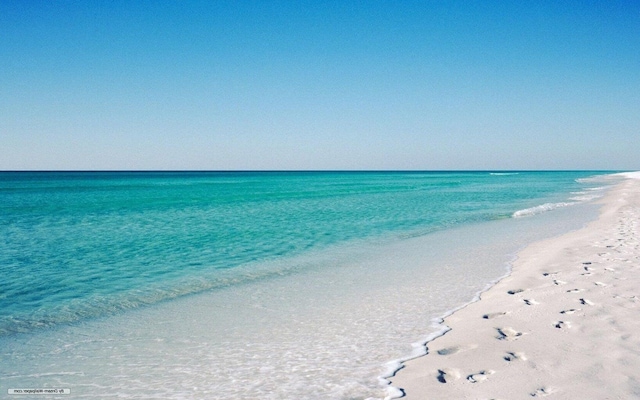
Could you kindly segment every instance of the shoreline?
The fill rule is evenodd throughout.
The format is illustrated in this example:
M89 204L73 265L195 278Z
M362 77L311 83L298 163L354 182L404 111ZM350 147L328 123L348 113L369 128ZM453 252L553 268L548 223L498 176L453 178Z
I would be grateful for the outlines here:
M580 229L552 238L532 243L519 252L510 272L492 284L469 303L439 318L439 334L432 334L424 345L428 354L402 361L396 373L386 378L390 383L387 399L402 397L407 399L472 398L507 398L511 399L539 397L553 394L553 398L624 398L631 394L640 395L640 363L640 341L632 336L640 327L628 311L640 309L640 289L636 298L635 287L640 286L640 278L635 278L630 271L639 268L640 250L637 221L640 216L640 172L613 174L626 179L612 187L597 203L602 204L598 218Z
M382 399L389 384L375 378L394 373L404 361L424 352L426 339L441 335L440 317L460 309L508 275L517 253L530 243L580 228L598 217L599 205L585 201L531 218L502 217L486 221L475 221L420 235L348 243L325 250L273 261L273 267L301 266L299 270L250 281L129 310L125 312L44 330L0 342L6 361L0 369L0 384L7 387L39 387L53 384L49 376L81 397L102 396L101 390L106 388L123 396L144 393L155 397L260 398L291 398ZM598 182L570 180L563 174L556 175L565 185L550 185L546 176L535 174L531 179L520 177L516 181L538 182L560 194L531 204L558 204L569 196L595 190L599 195ZM263 263L262 269L246 268L251 273L280 270ZM165 365L181 366L177 368L157 368ZM566 190L572 183L575 191Z

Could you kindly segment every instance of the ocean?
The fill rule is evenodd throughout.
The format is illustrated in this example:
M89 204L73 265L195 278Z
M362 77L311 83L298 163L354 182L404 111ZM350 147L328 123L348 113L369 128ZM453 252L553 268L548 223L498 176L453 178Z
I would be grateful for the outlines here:
M233 399L378 399L399 394L384 380L398 368L401 361L424 353L424 341L442 331L437 319L470 301L507 272L518 250L528 243L576 229L597 217L597 200L615 180L600 171L520 172L457 171L453 172L382 172L0 172L0 388L68 388L72 393L58 398Z

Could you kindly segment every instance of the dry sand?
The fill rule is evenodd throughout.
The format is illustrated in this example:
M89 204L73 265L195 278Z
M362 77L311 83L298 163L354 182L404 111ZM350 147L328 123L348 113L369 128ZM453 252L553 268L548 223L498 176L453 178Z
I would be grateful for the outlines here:
M446 318L444 322L452 330L427 344L428 355L409 361L392 379L392 385L403 390L407 399L527 399L547 396L551 399L640 399L640 173L626 173L626 179L608 193L604 199L600 217L583 229L533 244L520 253L511 274L482 295L480 301L471 304Z

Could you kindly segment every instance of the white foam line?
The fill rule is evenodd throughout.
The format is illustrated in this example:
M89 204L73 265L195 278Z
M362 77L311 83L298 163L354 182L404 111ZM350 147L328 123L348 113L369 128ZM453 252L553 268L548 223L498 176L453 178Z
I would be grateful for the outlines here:
M569 198L570 202L548 203L516 211L512 215L513 218L517 218L535 215L562 207L574 205L579 203L591 201L603 197L609 186L597 186L599 187L586 188L582 191L578 192L571 192L573 196ZM580 183L588 183L601 182L603 177L612 176L623 176L629 178L636 176L640 180L640 172L632 173L614 174L601 176L596 176L585 178L579 178L574 181Z
M603 197L603 195L599 194L593 194L589 195L585 193L580 195L571 197L568 199L571 200L580 202L584 202L594 200Z
M548 211L558 208L577 204L577 202L572 202L547 203L533 207L517 211L512 214L512 218L517 218L539 214Z

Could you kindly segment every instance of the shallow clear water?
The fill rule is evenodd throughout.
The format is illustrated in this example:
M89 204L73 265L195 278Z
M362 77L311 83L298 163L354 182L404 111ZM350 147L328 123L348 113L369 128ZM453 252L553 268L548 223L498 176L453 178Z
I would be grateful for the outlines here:
M0 296L0 384L4 387L70 387L78 397L183 398L378 398L386 395L377 378L392 366L384 364L418 351L410 346L436 330L431 319L466 302L490 282L505 274L514 252L528 242L573 229L596 215L596 207L588 203L606 185L591 172L523 172L511 175L494 175L487 172L407 173L4 173L0 174L0 266L4 282Z

